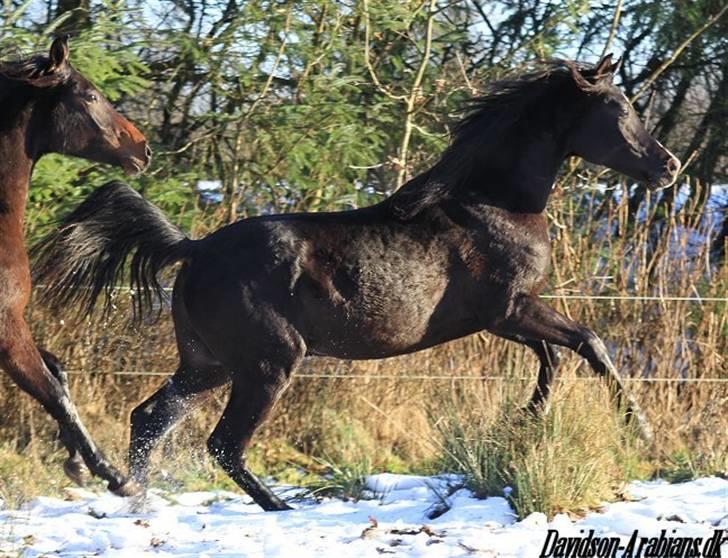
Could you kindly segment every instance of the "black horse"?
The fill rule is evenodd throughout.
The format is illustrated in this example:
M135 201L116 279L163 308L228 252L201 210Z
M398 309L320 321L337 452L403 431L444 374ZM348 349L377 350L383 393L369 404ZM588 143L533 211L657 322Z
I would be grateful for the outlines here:
M152 396L134 410L131 419L130 473L140 484L146 482L149 454L159 441L210 389L232 381L229 403L208 441L208 449L231 478L267 511L288 508L246 468L244 453L252 437L306 354L352 359L382 358L416 351L483 330L531 347L541 361L537 385L529 406L536 410L548 396L558 361L555 344L577 352L627 400L628 413L648 432L635 402L623 392L623 385L602 341L590 330L553 310L537 296L546 281L550 250L545 207L560 164L571 154L605 165L656 188L673 184L681 163L647 133L625 96L612 83L615 66L608 56L593 68L570 62L553 62L544 71L495 85L458 126L451 145L436 164L383 202L363 209L333 213L273 215L247 219L225 227L200 240L190 240L156 208L123 183L113 182L91 194L38 248L37 278L53 286L45 296L58 307L80 301L89 313L101 292L108 294L124 274L126 258L133 253L130 266L132 288L139 293L136 311L151 310L162 293L157 273L165 266L182 261L171 300L180 360L176 373Z

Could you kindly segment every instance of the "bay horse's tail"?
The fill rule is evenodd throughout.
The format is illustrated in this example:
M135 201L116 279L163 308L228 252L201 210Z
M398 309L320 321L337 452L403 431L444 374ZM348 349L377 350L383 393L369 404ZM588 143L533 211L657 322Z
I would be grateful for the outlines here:
M165 267L192 255L194 242L168 220L161 211L126 184L119 182L110 182L95 191L70 214L63 219L56 230L38 242L30 252L35 262L33 272L35 283L45 285L39 297L53 308L58 309L77 304L82 315L89 315L93 310L99 295L104 294L104 311L108 312L112 307L114 288L127 277L133 293L134 318L139 319L156 306L161 311L160 303L164 298L164 289L159 280L159 272ZM131 259L127 274L125 265L130 255Z

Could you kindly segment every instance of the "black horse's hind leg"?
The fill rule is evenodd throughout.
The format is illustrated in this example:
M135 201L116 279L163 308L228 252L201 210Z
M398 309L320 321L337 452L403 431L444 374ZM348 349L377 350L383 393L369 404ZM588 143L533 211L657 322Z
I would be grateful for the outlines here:
M281 371L279 377L267 383L257 381L249 382L236 378L233 383L229 401L219 422L208 440L208 450L229 476L262 508L267 511L279 511L292 509L280 499L247 468L245 460L245 451L249 444L255 430L264 419L276 399L277 393L285 387L287 372Z
M133 480L143 486L146 485L149 466L149 456L164 435L171 431L180 420L204 400L210 390L226 383L230 378L220 366L196 367L186 364L181 364L176 373L169 379L150 397L134 409L131 415L131 431L129 452L128 456L130 473Z
M625 401L627 418L636 422L643 440L652 441L652 431L635 400L625 389L623 381L608 355L605 345L593 331L560 314L536 297L523 295L515 300L511 313L491 329L498 335L519 338L538 343L545 342L570 348L586 359L597 373L607 378L609 384L620 402Z
M289 375L303 357L305 350L288 348L277 350L271 348L271 355L266 355L255 361L248 360L247 366L242 366L234 374L230 399L220 420L208 441L208 450L230 477L262 508L267 511L279 511L292 509L280 499L247 468L245 460L245 452L256 429L265 419L273 405L288 383Z
M63 468L65 473L73 482L79 486L84 486L88 477L88 471L68 429L63 424L59 424L59 438L69 453L69 457L64 461ZM67 398L71 400L67 376L58 358L48 351L38 348L39 353L46 366L51 373L59 382Z

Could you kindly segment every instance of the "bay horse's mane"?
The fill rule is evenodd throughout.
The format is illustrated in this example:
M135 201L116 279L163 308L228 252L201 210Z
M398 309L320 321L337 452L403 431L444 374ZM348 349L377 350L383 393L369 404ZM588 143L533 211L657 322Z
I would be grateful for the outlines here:
M66 79L70 71L70 67L66 67L61 71L53 67L49 57L42 55L36 55L23 60L0 61L0 88L10 84L5 82L9 82L19 84L26 84L38 87L52 87L63 83Z
M410 219L420 212L447 197L469 178L474 164L499 148L502 154L504 135L537 103L547 112L549 105L545 101L569 91L576 93L580 90L586 94L597 93L602 89L602 84L590 82L596 71L594 66L582 64L575 61L555 59L540 62L534 70L488 84L483 94L466 101L458 112L465 115L452 126L452 138L449 146L433 167L412 179L385 201L400 218Z

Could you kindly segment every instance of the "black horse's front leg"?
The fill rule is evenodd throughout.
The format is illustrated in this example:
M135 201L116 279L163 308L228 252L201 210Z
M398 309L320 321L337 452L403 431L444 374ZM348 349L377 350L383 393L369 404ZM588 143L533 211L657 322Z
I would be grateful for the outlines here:
M555 380L557 376L557 372L560 360L558 349L552 344L542 341L532 341L519 336L508 335L493 331L499 336L503 338L528 347L533 350L539 360L540 365L535 388L529 402L523 410L533 415L537 415L548 410L549 398Z
M540 343L553 344L566 347L576 352L586 359L597 373L606 378L619 403L626 402L626 420L636 422L641 438L651 443L653 436L652 430L635 400L625 389L624 383L609 356L605 345L593 331L557 312L535 296L520 295L514 302L510 313L492 328L493 333L504 337L520 339L527 344Z
M544 341L529 341L525 344L530 347L536 354L539 359L540 365L536 386L527 406L526 410L533 414L535 414L542 410L546 411L548 407L548 399L555 380L560 359L558 351L553 345Z

